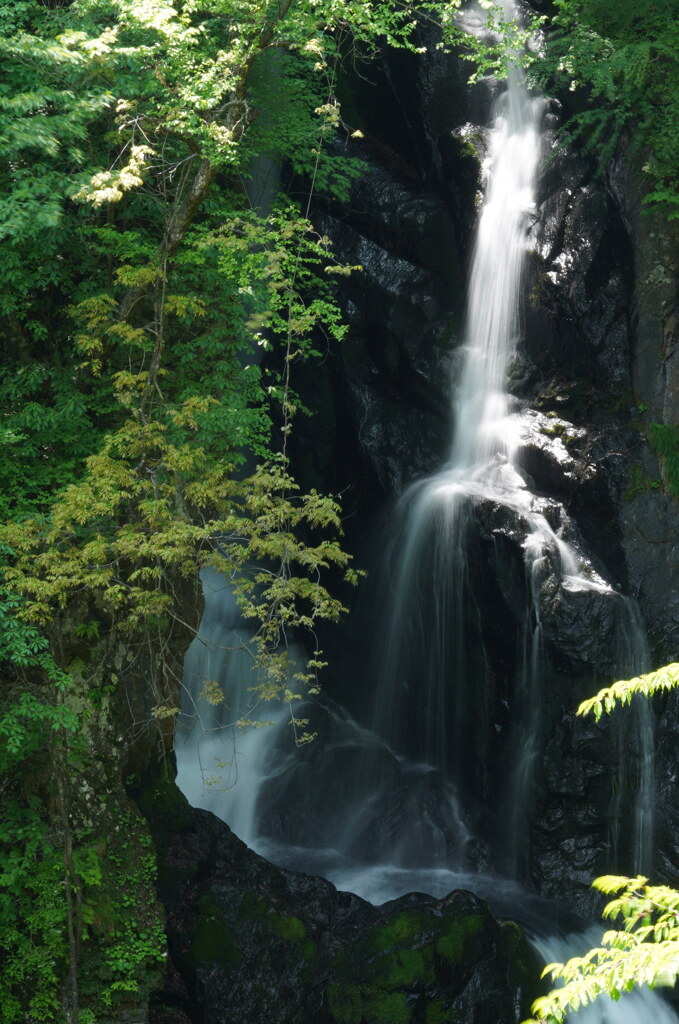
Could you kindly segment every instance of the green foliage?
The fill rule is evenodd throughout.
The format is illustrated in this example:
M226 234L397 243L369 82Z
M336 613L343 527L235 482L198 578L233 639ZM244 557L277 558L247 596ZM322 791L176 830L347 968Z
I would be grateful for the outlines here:
M13 373L0 379L0 406L3 410L3 432L0 436L0 519L44 509L53 497L54 491L78 477L84 459L98 440L98 432L91 418L92 409L88 398L78 387L73 374L62 367L49 367L35 363L16 367Z
M84 836L75 860L82 889L85 942L89 948L81 973L81 998L97 1017L136 995L154 979L166 956L163 916L155 895L156 861L145 825L128 811L111 808L102 818L95 835ZM109 836L102 835L104 821L109 829Z
M574 957L564 964L549 964L542 974L559 983L559 987L534 1002L532 1009L534 1017L523 1024L563 1024L569 1011L588 1005L603 994L617 1000L636 985L673 986L679 976L679 892L666 886L652 886L646 877L603 876L594 880L593 887L607 895L618 894L604 907L603 918L621 919L622 928L604 932L601 946L591 949L582 957ZM597 722L603 713L610 713L620 705L628 705L635 696L647 697L676 688L679 684L679 664L674 663L632 679L617 682L580 704L578 715L594 714Z
M73 881L82 904L84 956L80 980L81 1006L92 1012L94 1020L139 992L142 986L148 987L155 966L164 962L165 942L163 923L154 893L155 861L146 837L127 814L109 816L112 833L108 840L85 830L76 840L73 856ZM4 867L0 876L0 942L4 965L0 985L2 1024L23 1023L27 1011L32 1020L49 1022L61 1019L61 990L68 960L66 904L63 897L64 859L62 836L50 825L47 810L33 797L24 805L15 800L7 805L0 836Z
M647 432L650 444L659 460L663 482L668 493L675 499L679 499L679 430L678 426L656 423L649 423Z
M532 75L541 88L568 89L574 94L575 112L564 128L564 137L569 140L578 139L594 154L602 167L611 156L622 137L641 160L646 182L645 205L657 209L671 218L679 216L679 60L679 0L651 0L640 13L636 0L622 0L614 5L604 0L554 0L555 11L546 36L544 52L532 61Z
M208 0L74 0L64 3L5 0L0 9L0 561L0 770L5 824L1 833L0 938L6 967L0 987L3 1021L91 1020L142 1001L163 953L162 925L153 896L153 860L142 833L116 809L113 726L134 702L168 742L179 699L179 663L191 634L183 616L202 567L213 564L228 578L252 631L250 650L263 697L287 701L298 742L308 738L293 706L323 665L314 635L319 620L336 620L345 610L325 586L328 573L357 580L341 544L341 510L331 497L301 493L291 475L286 446L296 415L305 413L293 389L296 363L320 358L344 333L333 297L333 281L360 268L342 267L305 217L311 189L344 199L361 166L343 156L335 142L346 134L334 90L340 61L368 58L382 45L409 46L419 18L448 15L447 2ZM259 179L267 166L293 173L301 207L272 196L252 210ZM313 650L306 665L292 670L285 640L294 631L308 632ZM294 922L285 924L291 940L299 938Z
M13 672L24 677L24 685L6 693L0 704L0 775L5 775L18 767L31 755L47 746L52 734L75 733L79 726L77 714L62 700L70 682L70 677L58 667L48 649L47 639L34 625L22 621L21 616L25 603L5 586L0 586L0 665L4 665L6 674ZM31 686L26 675L38 671L50 682L50 690Z
M562 1024L568 1012L588 1005L600 995L608 995L617 1000L636 985L673 986L679 975L679 892L668 887L648 885L648 879L641 876L633 879L615 876L605 876L594 881L594 887L608 895L617 894L617 898L608 903L603 912L604 918L621 919L622 928L604 933L601 946L590 950L585 956L573 958L565 964L549 964L543 973L562 984L547 996L537 999L532 1008L535 1017L523 1024Z
M603 713L609 713L620 705L629 705L633 697L638 696L650 697L655 694L676 688L679 684L679 663L673 663L659 669L628 680L619 681L603 689L595 696L581 703L576 714L583 716L592 712L598 722Z
M623 491L621 496L623 500L628 501L632 500L636 497L650 490L660 490L662 485L659 479L648 476L644 471L642 464L639 462L632 465L630 471L630 485Z
M14 802L5 805L0 830L0 850L2 854L2 869L0 873L0 949L2 953L3 969L0 973L0 1019L3 1024L17 1024L26 1020L27 1013L33 1021L56 1021L59 1010L59 982L63 974L66 955L66 909L61 888L63 856L51 833L37 798L33 797L24 805Z
M69 678L58 669L50 655L46 639L34 626L23 623L19 616L23 602L3 585L0 589L0 664L4 667L5 684L13 673L24 678L23 690L16 685L0 699L0 773L4 790L17 795L4 799L0 838L0 945L4 967L0 979L0 1020L5 1024L24 1021L27 1012L34 1021L55 1021L59 1008L58 987L66 957L66 907L61 889L63 874L63 851L46 814L44 804L37 795L18 792L17 779L21 781L33 757L45 757L62 736L75 733L79 724L77 717L61 700ZM45 674L52 682L52 692L29 685L30 674L36 670Z
M69 914L63 891L67 879L82 910L79 927L88 951L80 991L96 1020L102 1009L116 1006L146 980L150 966L163 960L164 935L153 889L155 864L149 838L129 815L100 805L87 811L97 818L97 827L83 818L71 836L63 834L73 797L65 796L64 782L68 775L78 778L86 761L87 710L72 697L73 678L56 666L46 639L33 624L24 622L25 603L5 587L0 588L0 662L5 668L5 686L0 703L0 772L3 783L3 813L0 828L0 946L4 962L0 986L1 1024L19 1024L27 1019L49 1022L62 1019L62 992L69 959ZM54 816L54 805L61 806L62 815ZM85 797L91 796L84 782Z

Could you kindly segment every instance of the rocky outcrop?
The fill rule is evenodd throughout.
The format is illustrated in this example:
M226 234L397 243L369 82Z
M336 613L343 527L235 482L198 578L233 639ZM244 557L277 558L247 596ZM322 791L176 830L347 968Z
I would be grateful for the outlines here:
M653 662L658 665L675 657L679 634L677 537L679 533L679 512L676 502L664 491L661 468L648 441L649 423L677 423L677 383L674 369L679 301L677 286L677 233L653 216L640 213L640 197L632 174L623 160L614 165L605 181L581 160L565 154L554 158L541 184L543 193L533 234L533 254L529 269L529 302L526 317L526 348L535 377L526 395L542 409L564 417L588 433L576 486L570 485L570 504L589 545L605 559L610 574L638 600L649 634Z
M625 754L617 725L574 722L576 704L628 666L643 665L643 651L626 655L619 639L624 594L637 601L649 641L649 666L675 659L679 639L679 511L647 436L650 421L673 424L678 421L676 233L639 211L638 189L623 159L602 175L589 158L558 148L554 132L564 116L558 101L545 102L546 153L529 240L520 344L508 385L524 421L517 462L551 526L576 546L609 593L560 586L556 569L541 582L542 625L548 662L543 669L539 765L535 769L527 877L545 893L573 895L584 890L592 875L607 869L615 843L611 817L621 760L638 761L634 743ZM380 507L414 480L434 472L446 458L451 426L449 383L455 376L463 330L465 280L471 251L474 210L493 88L486 83L467 89L461 63L432 50L425 57L393 53L370 71L372 81L351 83L364 140L352 144L368 165L346 208L319 204L316 216L346 262L365 267L345 284L342 297L351 331L333 361L335 407L341 410L329 463L343 468L357 548L378 522L384 536ZM477 556L470 570L482 633L479 661L486 742L475 724L476 755L495 759L478 777L493 810L518 735L509 728L522 700L511 681L525 616L524 526L488 508L478 510ZM675 876L679 833L670 808L676 805L673 741L678 721L672 701L658 707L658 843L665 877ZM371 668L344 653L349 644L340 638L333 649L330 690L339 702L357 705L355 694L375 688ZM368 645L381 623L364 606L351 627ZM632 869L619 848L620 869Z
M486 905L469 892L456 891L439 901L417 893L377 908L350 894L340 892L323 879L273 867L238 840L224 824L208 812L191 809L172 783L164 782L136 795L143 813L147 816L158 854L158 892L166 909L169 956L165 986L155 995L150 1017L152 1024L260 1024L416 1024L455 1021L466 1024L513 1024L526 1016L540 972L534 956L516 924L493 920Z

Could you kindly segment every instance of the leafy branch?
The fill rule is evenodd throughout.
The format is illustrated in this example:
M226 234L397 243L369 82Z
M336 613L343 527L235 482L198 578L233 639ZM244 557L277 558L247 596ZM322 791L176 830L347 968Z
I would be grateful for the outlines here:
M594 888L608 895L617 894L617 898L607 904L603 912L604 919L622 919L622 929L610 930L604 933L601 946L589 950L584 956L572 958L564 964L548 964L542 975L560 983L548 996L537 998L532 1007L534 1016L523 1024L563 1024L569 1011L587 1006L600 996L607 995L616 1000L639 985L672 987L679 976L679 893L670 887L649 885L646 877L602 876L593 883Z
M646 697L676 688L679 683L679 663L672 663L659 669L628 680L617 681L610 686L603 689L597 694L581 703L577 711L578 715L582 716L593 713L597 722L601 717L603 713L611 713L618 705L629 705L633 697L638 695Z

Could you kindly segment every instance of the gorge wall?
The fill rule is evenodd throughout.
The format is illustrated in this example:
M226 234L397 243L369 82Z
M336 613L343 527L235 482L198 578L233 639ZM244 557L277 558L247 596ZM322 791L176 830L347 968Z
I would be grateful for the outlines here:
M454 378L463 331L465 293L493 88L466 85L467 66L432 49L425 57L393 52L344 86L346 120L364 136L347 144L348 153L366 160L366 170L344 208L318 201L314 217L347 263L364 267L343 286L343 304L350 327L348 338L321 366L307 372L313 421L297 424L297 464L306 484L320 482L343 495L347 530L361 564L373 572L354 603L347 631L322 638L332 664L325 684L329 693L360 716L374 681L374 663L364 657L381 625L374 550L394 501L411 482L436 470L445 458L451 427L450 379ZM589 158L559 146L555 130L569 114L558 99L546 103L547 144L530 238L521 317L522 338L508 383L517 408L530 409L518 459L535 495L558 504L565 534L576 539L597 573L622 593L636 599L647 634L653 668L676 658L679 633L677 510L648 437L649 423L676 423L677 238L663 222L641 211L637 179L624 154L603 170ZM543 725L526 879L546 895L581 895L593 876L609 868L615 801L639 772L640 751L628 750L629 775L620 776L619 725L574 720L576 705L614 675L611 609L592 592L584 599L554 599L545 624L550 665L541 690ZM517 595L524 588L520 535L512 522L488 511L479 520L478 564L474 568L486 631L491 691L483 696L496 740L482 755L486 763L481 786L494 813L479 828L486 836L495 828L512 708L518 699L509 682L516 633ZM677 877L678 860L673 737L677 721L676 701L672 697L656 703L657 870L667 881ZM621 869L630 851L620 850Z

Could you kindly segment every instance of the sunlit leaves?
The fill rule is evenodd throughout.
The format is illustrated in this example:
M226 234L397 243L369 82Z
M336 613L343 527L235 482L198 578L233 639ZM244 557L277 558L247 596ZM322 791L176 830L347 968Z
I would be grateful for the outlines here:
M548 964L543 973L559 984L553 991L535 1001L532 1007L534 1017L523 1024L563 1024L569 1011L588 1005L602 995L617 999L636 985L674 986L679 976L679 892L667 886L650 885L647 877L604 876L594 880L593 887L608 896L615 896L603 909L603 918L618 920L620 928L604 932L600 946L590 950L582 957L571 958L566 964ZM679 687L679 663L673 663L653 672L615 683L579 705L578 715L594 714L596 720L620 705L628 705L635 696L648 696Z
M132 145L126 156L127 162L121 167L114 170L99 172L92 176L87 186L84 186L71 197L75 200L88 201L96 207L108 203L120 202L126 192L143 184L143 171L144 165L154 154L150 146L144 145Z
M601 946L588 951L584 956L573 958L564 964L548 964L543 974L560 983L550 994L535 1001L532 1008L534 1016L528 1024L562 1024L568 1012L589 1004L601 995L608 995L616 999L636 985L673 986L679 974L679 892L665 886L651 886L645 877L605 876L594 881L594 887L607 895L617 894L616 898L608 903L603 912L604 917L618 919L623 927L603 933Z
M659 669L628 680L619 681L603 689L593 697L581 703L577 713L583 716L592 712L598 722L603 713L609 713L619 705L628 705L634 696L639 695L648 697L658 693L676 688L679 684L679 663L673 663Z

